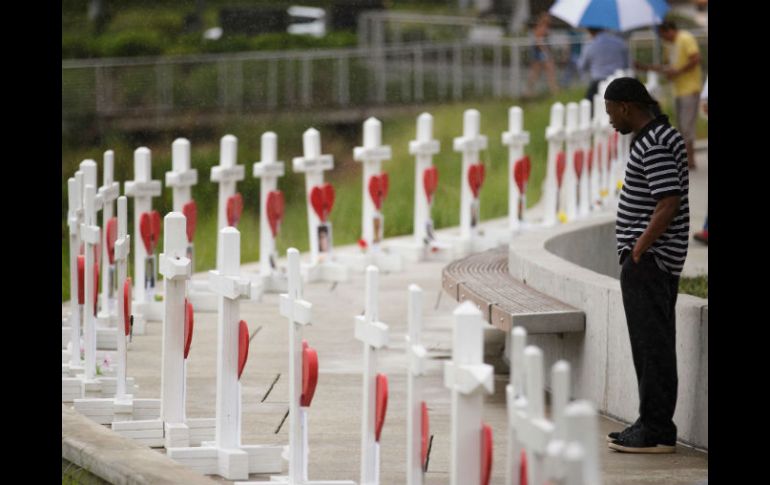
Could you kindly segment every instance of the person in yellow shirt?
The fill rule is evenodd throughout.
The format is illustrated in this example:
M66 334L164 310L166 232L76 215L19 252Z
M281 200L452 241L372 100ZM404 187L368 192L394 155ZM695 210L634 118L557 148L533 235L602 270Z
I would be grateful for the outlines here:
M636 68L658 71L662 73L673 83L678 130L685 140L689 169L696 169L694 146L696 122L700 103L700 95L702 84L702 75L700 51L695 37L689 32L678 29L673 21L664 21L658 28L658 33L665 42L664 47L664 59L667 65L656 65L646 66L636 62Z

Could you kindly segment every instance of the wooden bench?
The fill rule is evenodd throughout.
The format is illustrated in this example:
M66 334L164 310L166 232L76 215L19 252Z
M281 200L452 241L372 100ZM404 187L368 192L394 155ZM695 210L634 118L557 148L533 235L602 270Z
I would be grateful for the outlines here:
M450 263L442 270L442 288L458 302L471 301L481 310L486 320L495 327L507 332L515 325L524 327L529 334L547 334L573 332L583 332L585 328L585 312L533 289L521 281L515 279L508 273L508 246L500 247L468 256Z

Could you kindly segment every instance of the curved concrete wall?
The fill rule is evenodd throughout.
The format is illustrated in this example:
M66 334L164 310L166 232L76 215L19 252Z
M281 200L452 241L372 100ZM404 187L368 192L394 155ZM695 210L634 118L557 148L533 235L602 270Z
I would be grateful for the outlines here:
M586 332L581 334L541 335L528 337L529 342L543 348L546 365L550 366L559 359L567 359L572 366L572 397L591 399L603 413L631 423L638 415L638 392L618 277L620 270L617 259L614 232L615 214L603 214L563 226L529 232L518 236L509 247L509 273L536 289L586 312ZM679 384L677 407L674 418L681 441L708 450L708 300L681 293L677 300L677 360Z

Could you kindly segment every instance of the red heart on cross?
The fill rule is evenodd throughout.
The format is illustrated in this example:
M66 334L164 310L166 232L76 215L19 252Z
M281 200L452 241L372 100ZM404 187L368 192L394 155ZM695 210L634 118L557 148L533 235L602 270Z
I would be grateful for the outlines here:
M584 154L583 150L576 150L573 156L574 166L575 172L578 179L581 177L583 169L584 161Z
M378 211L379 209L380 211L383 200L387 197L388 187L388 173L381 173L381 174L370 177L368 187L369 193Z
M593 161L594 149L590 148L588 152L587 162L588 172L589 174L592 173L593 167Z
M105 242L107 249L109 262L111 265L114 264L114 249L117 238L117 226L118 222L116 217L113 217L108 220L105 231Z
M326 221L330 212L331 212L334 202L335 194L333 186L328 183L326 183L320 186L315 186L311 191L310 198L312 207L322 222Z
M194 320L194 312L192 304L186 299L185 300L184 327L184 358L185 360L188 356L191 344L193 334Z
M242 197L240 193L236 193L227 199L226 208L226 214L228 226L237 227L239 221L243 210L243 201Z
M526 451L522 449L520 457L520 467L519 469L520 473L519 475L520 479L519 481L520 485L527 485L528 483L527 462Z
M423 175L423 184L426 196L430 205L432 197L437 187L438 177L438 172L435 166L432 166L424 170Z
M382 428L384 424L387 407L388 395L388 383L387 376L379 372L376 377L376 401L375 424L375 440L379 443Z
M526 188L525 185L528 181L531 171L531 164L529 156L527 155L518 160L514 164L514 179L520 193L524 193Z
M140 217L140 231L142 240L147 254L152 255L158 242L160 234L160 215L157 211L153 210L154 211L142 213Z
M239 323L238 348L238 364L237 377L240 378L248 357L249 341L248 326L244 320L240 320Z
M421 458L422 468L424 469L427 461L429 441L429 420L428 411L426 403L423 400L421 403Z
M473 193L474 198L478 198L478 194L481 187L483 185L485 173L485 168L482 163L478 163L470 165L468 172L468 181L471 189Z
M77 289L78 293L78 304L83 305L85 301L84 281L85 267L85 262L84 255L77 255L78 287Z
M490 481L492 464L493 449L492 430L490 426L484 423L482 427L481 446L481 485L488 485Z
M132 300L131 296L132 290L132 285L131 278L127 277L124 283L123 292L123 303L124 307L123 312L125 332L125 335L128 336L130 332L130 321Z
M316 350L308 345L303 339L302 346L302 387L300 401L300 406L305 407L309 407L312 401L316 387L318 378L318 358Z
M557 153L556 166L557 183L558 187L561 187L563 176L565 170L566 164L566 157L565 152L561 151Z
M194 200L191 200L183 206L182 211L186 219L186 233L189 244L193 242L196 227L197 219L197 206Z
M285 206L284 196L281 191L271 191L267 196L266 211L269 224L274 239L277 235L280 224L283 218Z

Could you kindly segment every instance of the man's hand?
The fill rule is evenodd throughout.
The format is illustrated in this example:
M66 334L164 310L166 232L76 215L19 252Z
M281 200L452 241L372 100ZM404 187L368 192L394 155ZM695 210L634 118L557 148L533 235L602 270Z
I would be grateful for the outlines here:
M647 228L639 238L632 250L631 256L635 264L639 262L641 257L666 230L678 212L681 199L679 195L673 195L664 198L658 201L654 210Z

